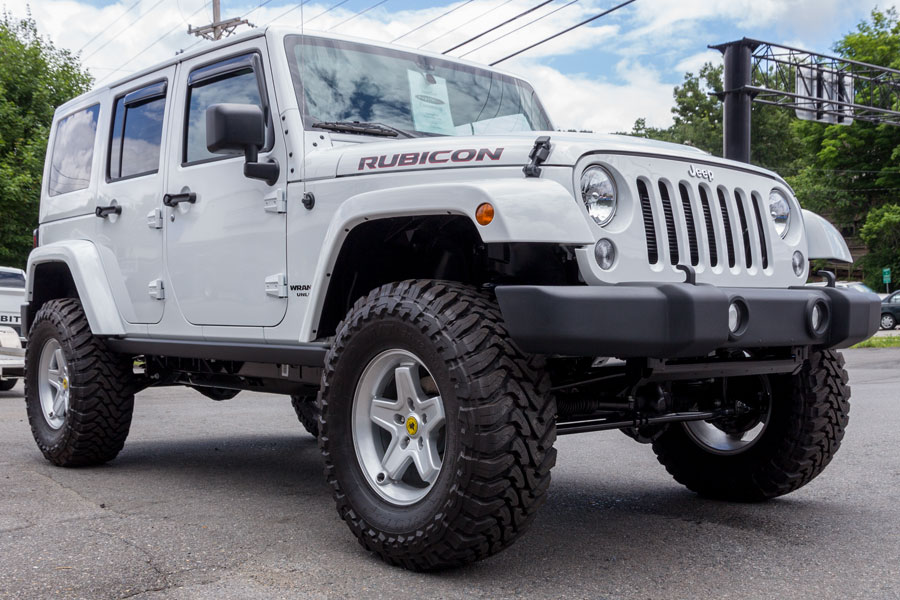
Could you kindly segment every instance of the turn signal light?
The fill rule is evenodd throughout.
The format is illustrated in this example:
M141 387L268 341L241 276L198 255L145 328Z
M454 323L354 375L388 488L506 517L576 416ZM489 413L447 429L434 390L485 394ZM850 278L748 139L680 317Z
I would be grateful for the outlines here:
M494 207L489 203L482 203L477 207L475 215L476 216L476 220L480 225L485 226L491 223L495 215Z

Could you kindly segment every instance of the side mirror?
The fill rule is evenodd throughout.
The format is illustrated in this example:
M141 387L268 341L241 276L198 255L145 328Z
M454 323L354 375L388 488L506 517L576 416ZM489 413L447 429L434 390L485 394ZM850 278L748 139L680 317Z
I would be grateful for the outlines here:
M224 103L211 105L206 112L206 134L208 150L213 153L219 153L236 150L243 151L245 155L244 175L249 178L265 180L269 185L274 185L279 176L280 170L278 163L273 158L265 163L258 162L258 153L265 143L266 126L262 110L258 106L249 104L232 104Z

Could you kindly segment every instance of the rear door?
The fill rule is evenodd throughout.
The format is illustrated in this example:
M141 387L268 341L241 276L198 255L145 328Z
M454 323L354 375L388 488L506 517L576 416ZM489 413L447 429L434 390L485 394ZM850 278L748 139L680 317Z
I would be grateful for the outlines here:
M97 196L97 207L113 209L97 220L96 241L117 304L125 320L131 323L147 324L158 323L163 315L164 303L155 290L163 275L162 195L164 178L161 169L167 138L166 115L170 109L171 88L175 71L174 65L113 90L113 107L105 162Z
M278 113L272 88L264 39L259 38L230 48L229 54L212 61L208 55L185 61L179 69L176 117L180 132L172 138L166 188L168 194L195 194L193 203L183 202L166 210L166 254L171 290L185 318L194 325L275 326L281 321L286 311L286 218L279 201L285 188L286 150L280 129L273 126ZM206 148L206 108L217 103L259 104L267 118L267 143L259 153L258 161L277 160L282 167L279 180L273 185L243 176L243 154L211 154Z

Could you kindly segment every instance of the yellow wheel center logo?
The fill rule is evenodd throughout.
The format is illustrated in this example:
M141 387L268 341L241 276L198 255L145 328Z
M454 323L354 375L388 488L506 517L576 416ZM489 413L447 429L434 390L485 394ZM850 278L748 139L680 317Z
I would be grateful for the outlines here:
M414 416L409 416L406 421L406 429L408 433L412 436L416 435L418 428L418 423Z
M64 390L68 389L68 379L66 378L64 378L62 382L62 386Z

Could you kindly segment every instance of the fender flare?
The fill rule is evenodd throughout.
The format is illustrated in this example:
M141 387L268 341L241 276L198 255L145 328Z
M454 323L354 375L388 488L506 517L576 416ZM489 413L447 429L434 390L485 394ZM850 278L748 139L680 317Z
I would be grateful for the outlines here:
M38 265L49 263L61 263L66 265L72 277L93 334L97 335L118 336L125 336L125 330L96 246L91 242L84 240L71 240L63 242L56 242L40 246L32 251L28 258L26 298L30 304L34 299L35 270Z
M546 179L501 178L453 183L425 184L363 192L344 201L336 211L329 225L325 238L326 243L317 265L312 287L316 291L304 318L300 339L312 340L321 316L331 273L344 242L353 228L367 221L403 216L460 215L471 219L483 243L520 242L545 243L563 243L576 246L593 244L595 240L582 208L568 189L558 182ZM485 226L478 225L474 218L477 207L484 202L490 202L495 209L493 222Z
M853 259L845 240L837 229L828 221L819 215L803 208L803 221L808 244L809 259L825 259L853 263Z

